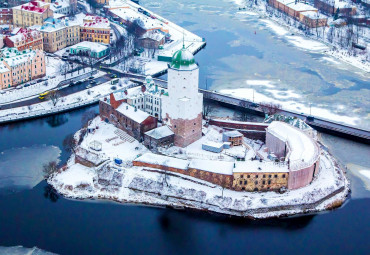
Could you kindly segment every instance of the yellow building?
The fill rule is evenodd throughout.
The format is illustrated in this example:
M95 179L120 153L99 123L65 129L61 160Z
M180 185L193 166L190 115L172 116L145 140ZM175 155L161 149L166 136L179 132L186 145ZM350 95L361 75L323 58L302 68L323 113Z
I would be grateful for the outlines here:
M111 43L110 42L110 24L108 20L108 19L102 17L89 15L86 15L86 16L83 21L83 24L81 25L80 34L81 41L86 41L97 42L107 44Z
M258 160L253 161L248 161L244 162L240 161L235 163L235 167L233 171L233 189L239 191L261 191L278 190L283 187L288 188L288 181L289 173L288 166L283 164L279 166L279 163L271 162L261 162Z
M43 25L45 19L46 19L53 16L53 12L50 8L50 3L46 3L38 1L31 1L31 2L18 6L12 8L13 10L13 25L16 26L25 28L28 27L36 25Z
M66 45L69 46L74 45L80 42L80 26L76 24L74 25L72 25L66 26Z
M109 4L109 0L97 0L97 3L100 4L105 5Z

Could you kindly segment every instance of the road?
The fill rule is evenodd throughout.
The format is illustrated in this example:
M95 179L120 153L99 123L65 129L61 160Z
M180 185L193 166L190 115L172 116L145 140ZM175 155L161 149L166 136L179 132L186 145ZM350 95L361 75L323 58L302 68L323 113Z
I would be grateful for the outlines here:
M60 89L59 92L61 96L66 96L83 90L87 88L85 87L90 83L90 79L78 85L70 86ZM31 98L27 100L22 101L1 106L2 111L3 110L17 107L21 107L31 105L33 104L40 103L41 100L37 97L33 98ZM108 81L111 80L110 76L107 74L103 76L95 79L94 79L97 83L91 86L93 87Z

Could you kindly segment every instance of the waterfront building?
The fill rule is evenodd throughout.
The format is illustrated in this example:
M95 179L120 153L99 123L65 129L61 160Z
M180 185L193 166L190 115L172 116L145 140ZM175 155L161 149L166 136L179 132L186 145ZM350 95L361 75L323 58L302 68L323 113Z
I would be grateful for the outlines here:
M30 49L19 51L15 48L6 48L1 50L0 69L0 89L3 89L22 84L31 80L39 78L45 76L46 73L45 58L43 51L39 50L30 50Z
M198 92L199 74L199 69L195 61L193 54L183 46L183 48L174 53L173 57L168 69L168 97L163 100L163 120L172 130L175 134L175 145L181 147L185 147L201 138L202 134L202 121L203 95Z
M80 33L81 39L79 40L84 41L97 42L107 44L111 43L110 42L110 23L108 19L102 17L90 15L86 15L81 26Z
M12 48L16 48L20 51L25 50L23 49L43 50L43 37L41 32L33 29L23 28L19 28L21 29L17 29L16 33L10 36L6 36L4 39L6 46Z
M334 0L314 0L314 6L324 13L328 14L329 15L333 15L338 12L341 14L348 16L352 16L356 14L357 10L355 6L353 6L347 2L346 1Z
M36 25L43 25L45 19L46 19L53 16L53 12L50 8L50 3L47 3L39 1L31 1L31 2L20 5L12 8L13 12L13 25L16 26L25 28L28 27Z

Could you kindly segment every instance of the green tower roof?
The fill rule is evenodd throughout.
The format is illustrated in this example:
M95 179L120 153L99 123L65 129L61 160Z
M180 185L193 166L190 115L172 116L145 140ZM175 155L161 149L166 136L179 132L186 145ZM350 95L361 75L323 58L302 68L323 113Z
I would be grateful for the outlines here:
M197 66L195 62L194 55L188 50L183 46L183 48L182 49L175 52L172 58L171 67L171 68L175 69L186 70L191 70L196 68Z

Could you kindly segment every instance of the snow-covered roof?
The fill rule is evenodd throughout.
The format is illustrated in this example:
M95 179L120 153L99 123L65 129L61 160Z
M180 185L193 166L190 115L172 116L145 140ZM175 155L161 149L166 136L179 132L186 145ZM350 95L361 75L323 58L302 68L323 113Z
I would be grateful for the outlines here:
M236 161L235 163L235 167L233 171L233 172L238 173L257 173L259 172L263 173L267 173L271 172L272 173L285 172L289 172L288 165L283 163L277 163L270 161L267 162L265 161L260 162L259 160L249 160L247 161Z
M42 13L46 11L48 9L43 7L47 6L46 7L51 4L50 3L46 3L39 1L30 1L29 3L25 3L25 4L13 7L13 9L16 9L24 11L38 13Z
M220 161L210 160L196 159L192 159L189 164L189 168L192 168L209 172L218 173L216 174L232 175L234 166L234 162Z
M136 19L140 19L142 22L141 27L147 30L159 29L163 27L162 26L161 22L157 19L153 19L137 11L130 8L120 8L116 9L111 9L110 11L117 16L127 21L132 21Z
M57 11L63 8L68 8L70 5L68 0L56 0L55 2L50 5L50 9L54 11Z
M307 12L303 12L302 15L307 17L311 19L325 19L329 18L327 16L322 14L318 12L312 11L305 11Z
M15 43L28 39L31 39L31 37L35 37L39 35L40 33L39 31L25 28L19 28L21 29L17 29L16 33L12 36L8 37L8 39Z
M232 130L234 131L227 131L223 133L225 136L232 137L239 137L244 135L242 134L238 131L236 130Z
M30 59L31 59L36 55L36 51L28 49L21 51L19 51L15 48L6 48L1 50L1 55L3 56L3 60L10 66L13 67L26 62Z
M162 33L158 31L150 31L146 32L143 36L142 35L140 39L151 39L155 41L159 42L164 39L165 35Z
M106 29L110 28L110 23L108 19L107 18L99 17L101 16L86 15L83 21L85 22L80 26L87 28L108 28Z
M216 148L222 148L224 143L219 142L215 142L207 140L208 141L203 142L202 145L204 145Z
M35 26L33 26L33 28L38 29L43 32L52 32L63 29L66 27L64 23L59 20L51 18L48 18L43 25L39 28Z
M187 170L188 166L188 161L186 160L176 158L167 156L164 156L156 154L151 153L147 153L143 155L134 160L140 162L151 164L161 165L180 169Z
M147 135L155 139L159 139L170 136L174 134L171 129L167 126L163 126L156 128L145 133Z
M99 52L104 51L108 49L108 47L99 43L87 41L83 41L81 42L70 47L70 48L74 49L83 48L87 48L91 50L91 52Z
M149 114L139 109L135 109L135 107L131 106L130 105L126 103L122 103L116 110L121 113L123 114L132 120L138 123L142 123L145 120L150 116Z
M268 132L276 137L281 140L287 143L289 148L289 152L286 158L288 158L291 163L300 162L304 162L306 163L316 161L319 155L319 150L317 145L315 141L310 137L306 134L300 130L286 123L278 121L273 121L267 129L267 133Z
M289 7L290 8L296 11L306 11L313 10L311 11L316 11L318 10L314 7L308 4L307 4L293 0L277 0L277 2L278 2Z

